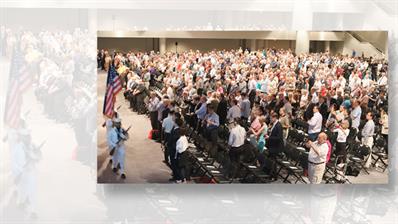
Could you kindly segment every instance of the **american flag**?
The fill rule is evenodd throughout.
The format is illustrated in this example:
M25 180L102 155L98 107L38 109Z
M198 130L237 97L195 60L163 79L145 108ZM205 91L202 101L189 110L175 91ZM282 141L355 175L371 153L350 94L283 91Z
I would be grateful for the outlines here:
M21 123L21 109L23 101L23 96L25 92L31 85L33 81L33 77L28 71L27 62L26 62L23 54L17 46L14 50L10 66L10 72L8 84L8 89L5 106L4 119L4 124L11 128L16 128L20 127Z
M108 72L107 83L106 91L105 96L103 110L103 114L111 118L113 117L114 110L114 106L116 99L116 94L122 90L122 86L121 83L120 78L118 75L114 66L111 66Z

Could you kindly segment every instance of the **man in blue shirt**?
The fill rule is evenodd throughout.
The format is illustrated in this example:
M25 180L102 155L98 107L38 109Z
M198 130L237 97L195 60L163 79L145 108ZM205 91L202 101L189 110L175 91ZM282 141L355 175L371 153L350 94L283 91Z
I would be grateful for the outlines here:
M212 105L208 105L207 110L208 108L208 113L204 119L204 121L205 135L210 142L211 140L212 145L214 146L217 144L218 134L219 120L219 116L215 113L214 108ZM211 147L211 149L214 149L215 147ZM211 154L216 152L210 152Z
M241 113L241 118L244 122L248 122L247 121L250 115L251 111L251 107L249 99L246 93L242 93L242 102L240 103Z
M202 132L201 125L201 124L204 119L206 115L207 110L207 106L206 102L207 100L205 96L202 96L200 100L200 105L199 109L196 110L195 113L198 119L197 131Z
M169 158L169 150L167 146L170 138L171 133L175 125L175 121L174 112L173 110L170 110L168 114L168 117L163 120L162 127L162 131L164 142L164 163L168 164L169 165L170 163L168 156Z

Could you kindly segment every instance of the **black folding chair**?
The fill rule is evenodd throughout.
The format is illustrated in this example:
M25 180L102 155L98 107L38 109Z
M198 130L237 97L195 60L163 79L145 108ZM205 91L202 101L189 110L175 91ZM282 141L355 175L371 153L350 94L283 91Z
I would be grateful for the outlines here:
M377 138L376 136L375 146L373 147L372 154L372 158L374 161L372 164L372 166L381 168L383 173L388 167L388 153L387 155L385 148L386 150L387 145L385 141L382 137L378 136ZM378 162L382 163L380 164L382 165L378 166Z
M355 145L351 151L352 154L348 157L349 161L349 164L358 169L361 171L362 170L369 174L369 173L366 167L365 168L365 164L367 160L370 155L370 149L368 146L364 145L357 145L356 147Z

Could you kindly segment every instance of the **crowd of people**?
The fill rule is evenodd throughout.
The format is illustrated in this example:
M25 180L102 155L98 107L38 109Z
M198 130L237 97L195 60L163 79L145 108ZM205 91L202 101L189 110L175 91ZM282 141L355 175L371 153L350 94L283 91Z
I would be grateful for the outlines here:
M329 156L336 156L341 164L347 163L348 139L351 135L357 141L369 148L365 168L371 167L373 161L371 155L375 137L381 137L385 143L384 149L387 154L388 136L388 63L386 58L358 57L343 55L333 55L328 52L296 54L289 50L271 48L254 51L248 49L224 50L205 52L191 50L180 53L168 52L162 54L153 52L115 52L110 53L106 50L98 50L98 68L107 71L111 66L115 67L123 83L125 97L130 101L130 107L140 113L148 112L153 130L160 130L165 150L164 162L168 164L173 172L170 181L183 182L190 179L186 153L190 134L186 130L191 130L202 135L215 146L223 136L229 146L230 161L235 165L231 166L230 178L238 178L239 163L247 141L261 153L266 153L269 158L275 160L283 153L289 133L292 128L292 121L301 120L305 122L308 139L305 145L308 152L308 178L311 183L321 183ZM271 174L278 178L274 167ZM221 135L224 130L228 132L227 136Z
M91 115L96 113L96 103L95 84L95 64L93 64L95 57L95 35L91 34L86 30L79 29L51 31L45 30L37 31L27 30L20 28L0 26L0 57L5 73L4 80L6 89L4 99L20 96L20 99L11 105L4 101L4 114L11 111L18 122L10 123L4 120L4 133L2 140L7 142L10 155L10 167L11 173L10 177L16 189L15 198L16 205L30 217L34 219L37 215L38 206L37 197L39 164L46 164L50 159L42 154L42 149L46 144L46 140L38 145L34 133L32 121L41 115L57 123L63 123L71 126L77 143L73 158L85 165L94 168L94 163L91 159L95 152L96 134L93 130L96 125L96 118ZM40 122L47 124L47 131L51 123L41 119ZM17 85L12 84L17 79Z

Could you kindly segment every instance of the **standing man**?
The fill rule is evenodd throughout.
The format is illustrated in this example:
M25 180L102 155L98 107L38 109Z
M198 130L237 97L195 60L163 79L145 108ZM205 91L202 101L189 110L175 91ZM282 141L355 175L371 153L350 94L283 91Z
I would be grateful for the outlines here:
M111 149L112 161L112 168L113 172L117 173L119 168L120 170L122 180L123 179L127 178L126 177L124 170L125 156L125 149L124 142L129 138L128 133L121 128L121 119L119 118L115 118L114 121L114 126L110 133L108 137L108 143Z
M231 163L230 171L229 169L231 179L232 178L235 178L237 172L238 166L240 163L241 148L243 145L246 137L246 133L245 129L241 126L239 124L236 120L231 120L233 121L229 121L229 127L230 133L228 141L228 144L230 148L229 154Z
M289 116L286 114L284 106L279 110L280 118L279 120L282 126L283 130L283 136L284 142L287 138L288 134L290 126L291 126Z
M283 129L281 124L278 119L279 119L278 114L274 112L274 113L271 114L271 119L272 127L269 132L271 134L265 136L265 137L267 144L267 148L269 149L269 153L270 157L271 158L275 161L279 153L283 152L284 143L283 134ZM276 167L276 163L273 163L272 166L271 175L275 178L277 178Z
M205 133L208 140L211 141L213 147L212 148L213 149L217 147L214 147L217 143L218 133L218 128L220 124L219 121L219 117L215 112L214 106L210 105L207 107L208 113L204 119L205 127Z
M361 140L362 144L368 146L369 148L370 153L368 158L365 164L365 167L368 168L370 167L372 159L372 156L371 156L374 139L373 138L375 125L373 120L373 116L372 112L368 112L366 116L367 121L361 132L362 138Z
M326 142L327 138L326 134L322 132L318 136L318 137L317 141L313 142L311 140L306 143L306 146L310 148L309 154L308 157L308 177L311 184L320 184L322 180L324 174L326 162L326 158L328 153L328 146Z
M117 111L116 113L116 109L113 115L113 118L107 117L106 116L106 121L104 122L102 126L105 127L106 127L106 133L108 146L108 150L109 152L111 151L113 147L111 145L110 140L110 136L112 132L114 127L113 120L119 117ZM112 164L112 160L111 158L109 162Z
M152 91L150 94L150 97L148 105L148 110L150 114L150 118L151 124L153 130L157 130L158 128L158 120L157 122L158 115L157 106L159 103L159 99L156 94L156 93Z
M170 134L170 136L167 142L167 146L170 159L170 163L172 171L172 178L168 180L172 181L176 181L180 179L178 170L178 163L176 157L175 159L176 151L176 147L178 139L181 137L180 132L180 128L183 124L183 121L180 119L182 118L177 118L176 117L174 126Z
M170 165L169 157L168 142L171 136L170 136L175 124L174 120L175 120L174 116L174 112L173 110L169 110L168 117L167 117L163 120L162 127L162 134L164 142L164 161L162 161L168 165Z
M255 75L251 75L249 79L250 79L248 83L249 95L250 107L253 107L254 102L256 94L257 82L254 76Z
M135 108L138 114L142 114L145 113L144 108L145 110L144 103L144 99L146 96L146 90L147 90L145 86L143 81L142 80L138 80L138 85L136 89L134 90L133 95L135 99Z
M233 120L234 120L241 117L241 113L240 109L238 105L238 101L236 99L232 99L231 102L231 106L228 111L227 114L227 119L228 121Z
M241 118L244 123L245 124L246 124L250 115L251 109L250 105L251 105L248 97L246 93L242 93L241 96L242 96L242 100L240 104L241 114Z
M322 127L322 123L323 119L322 116L319 112L319 110L318 106L314 106L313 109L313 115L311 119L308 122L309 127L308 128L309 139L312 141L315 141L321 131Z
M201 126L201 124L205 117L207 112L207 104L206 102L207 100L205 96L202 96L200 99L200 105L199 109L196 110L195 113L197 116L197 127L196 127L199 133L203 132L202 131Z
M350 116L352 120L352 124L351 126L357 130L358 130L360 123L361 116L362 112L362 110L358 101L356 100L354 100L353 103L353 110L351 112Z
M326 121L328 117L329 113L328 111L329 107L328 108L327 103L325 97L321 96L319 99L319 111L322 116L324 124L325 122L326 124Z

